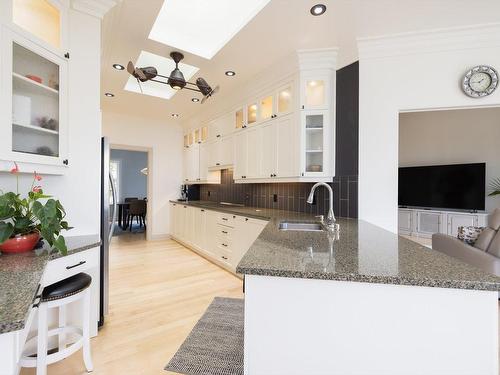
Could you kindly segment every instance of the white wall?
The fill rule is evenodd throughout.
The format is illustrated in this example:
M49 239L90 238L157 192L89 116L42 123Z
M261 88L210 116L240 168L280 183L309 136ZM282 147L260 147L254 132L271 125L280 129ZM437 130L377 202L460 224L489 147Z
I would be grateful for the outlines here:
M399 166L435 165L465 163L486 162L486 179L487 183L493 178L500 178L500 107L498 108L488 108L457 110L404 113L400 115L399 130ZM491 212L500 205L500 199L493 197L486 197L486 211Z
M45 192L52 195L60 200L67 211L67 218L73 229L62 234L67 236L82 234L98 234L100 230L100 137L101 130L100 113L100 19L72 10L69 10L69 49L71 53L69 64L69 112L69 133L68 137L69 147L69 167L65 176L45 176L41 184ZM15 190L15 178L8 173L0 173L0 190ZM23 193L27 191L31 184L32 176L24 174L20 179L20 189Z
M169 231L169 199L178 199L180 192L180 186L182 182L182 130L180 126L173 124L169 121L161 121L149 118L144 115L140 117L105 111L102 116L103 126L103 135L109 137L111 145L115 148L123 148L117 146L126 146L152 148L152 166L149 170L152 196L148 196L151 216L151 239L167 238Z
M401 111L495 105L500 105L500 89L487 98L473 99L463 94L460 87L460 80L466 70L478 64L487 64L500 69L500 24L486 26L397 35L389 37L363 39L358 41L360 58L359 169L359 218L365 220L397 233L397 201L398 139L398 116Z

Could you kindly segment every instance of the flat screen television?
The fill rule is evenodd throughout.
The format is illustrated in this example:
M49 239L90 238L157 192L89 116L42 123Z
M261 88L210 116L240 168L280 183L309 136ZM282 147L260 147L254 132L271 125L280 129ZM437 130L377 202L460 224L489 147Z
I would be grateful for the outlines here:
M448 209L454 209L476 211L485 209L485 197L486 193L485 188L485 163L476 163L472 164L464 164L408 167L399 167L398 206Z

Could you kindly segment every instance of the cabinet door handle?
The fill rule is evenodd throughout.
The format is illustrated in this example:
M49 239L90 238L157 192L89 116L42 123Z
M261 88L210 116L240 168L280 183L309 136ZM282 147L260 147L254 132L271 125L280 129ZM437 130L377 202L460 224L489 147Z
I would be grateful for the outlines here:
M248 221L250 219L246 218L245 217L245 221Z
M201 212L205 212L205 210L203 209L201 209Z
M226 256L222 256L222 259L227 260L228 258Z
M222 220L227 221L228 221L228 218L222 218Z
M69 160L68 159L64 159L63 162L64 165L68 166L69 164Z
M66 266L67 271L68 270L82 265L86 263L86 261L81 261L78 263L70 266Z
M228 232L226 231L222 231L223 234L228 234Z
M228 245L223 243L222 246L227 247Z
M219 134L215 137L220 138L222 136Z
M216 166L220 166L220 163L216 163Z

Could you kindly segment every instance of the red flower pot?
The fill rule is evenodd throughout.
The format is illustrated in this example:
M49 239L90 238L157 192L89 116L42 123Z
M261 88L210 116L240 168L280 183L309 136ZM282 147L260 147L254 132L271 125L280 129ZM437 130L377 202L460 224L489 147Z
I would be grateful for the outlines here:
M10 238L0 245L0 250L4 253L18 253L27 252L33 250L40 238L40 234L38 232L34 232L24 235Z

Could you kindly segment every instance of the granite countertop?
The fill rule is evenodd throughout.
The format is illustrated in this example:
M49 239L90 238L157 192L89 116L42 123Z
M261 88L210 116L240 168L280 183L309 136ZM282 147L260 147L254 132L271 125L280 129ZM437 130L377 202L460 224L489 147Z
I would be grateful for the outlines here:
M23 328L34 298L38 291L40 282L47 262L63 256L63 255L57 252L50 252L46 243L43 248L30 252L19 254L0 254L0 334L18 330ZM65 237L68 250L68 255L95 247L100 245L100 237L96 235Z
M313 215L270 209L260 209L251 207L228 206L206 201L174 202L212 210L268 220L267 225L239 263L236 271L241 274L361 282L402 285L497 291L500 290L500 278L490 274L440 252L432 250L417 243L364 221L353 219L338 218L337 223L341 225L338 235L326 231L314 232L280 231L278 227L280 222L286 220L298 220L312 222L316 220Z

